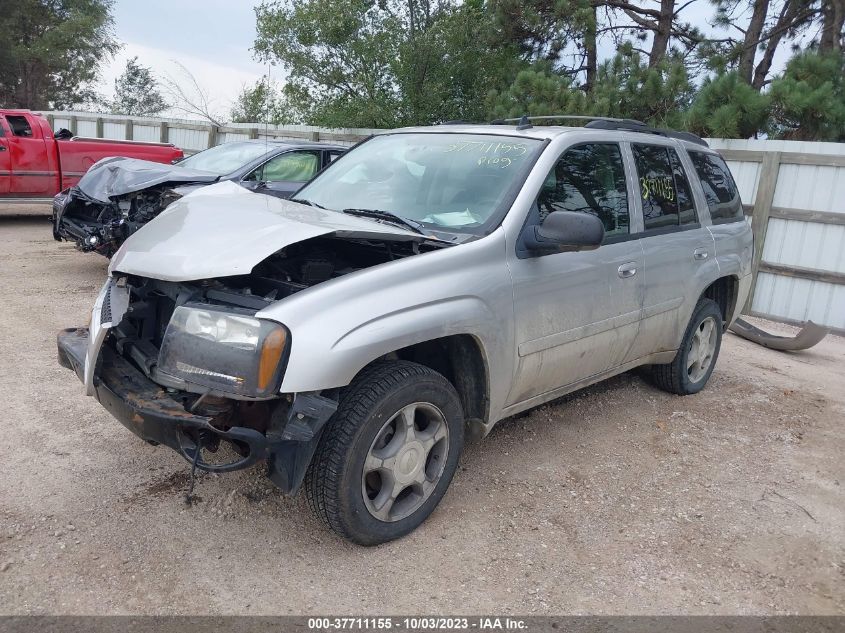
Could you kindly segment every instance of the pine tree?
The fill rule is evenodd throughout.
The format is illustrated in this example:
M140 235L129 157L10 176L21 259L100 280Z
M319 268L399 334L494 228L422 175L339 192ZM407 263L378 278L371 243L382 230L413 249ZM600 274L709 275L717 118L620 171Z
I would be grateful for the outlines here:
M503 91L492 90L488 97L489 110L492 118L506 118L527 115L539 116L543 115L582 114L587 111L587 100L584 92L576 88L568 77L555 74L538 64L532 69L519 72L511 85Z
M743 80L737 71L731 71L705 80L694 100L688 115L688 128L703 136L713 136L727 138L748 138L754 136L764 128L769 114L769 99L767 95L761 94Z
M671 54L652 66L629 47L624 47L616 56L599 67L596 82L591 94L591 112L597 115L636 119L662 127L681 127L683 123L683 113L688 108L694 93L683 61Z
M138 56L127 60L126 66L123 72L114 82L114 88L115 96L110 105L110 109L113 114L121 114L133 116L148 116L158 114L170 107L160 93L157 82L150 69L138 63Z
M770 94L772 99L772 117L771 130L774 135L783 138L799 140L834 141L845 141L845 55L841 52L819 53L811 51L797 55L789 61L783 75L772 82Z

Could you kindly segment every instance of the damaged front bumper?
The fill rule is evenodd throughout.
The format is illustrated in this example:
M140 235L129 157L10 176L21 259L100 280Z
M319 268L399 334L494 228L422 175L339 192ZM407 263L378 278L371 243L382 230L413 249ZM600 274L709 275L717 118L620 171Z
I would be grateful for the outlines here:
M166 390L152 381L139 370L107 345L103 345L93 371L93 396L124 426L145 441L170 447L200 469L213 472L227 472L242 469L263 461L267 463L269 479L287 494L293 494L298 490L325 424L337 408L334 401L315 394L300 394L295 398L279 423L265 433L250 428L235 426L224 428L215 425L215 418L190 412ZM60 331L57 338L59 364L74 371L81 381L85 382L85 359L89 344L89 332L85 327ZM238 456L236 460L223 463L208 463L197 452L199 447L217 446L227 442Z
M55 196L52 205L52 214L53 236L56 241L67 241L75 243L76 248L83 252L97 251L109 256L114 247L107 244L115 238L114 231L119 228L119 223L112 223L116 226L94 220L74 217L69 217L66 212L68 208L80 194L73 188Z

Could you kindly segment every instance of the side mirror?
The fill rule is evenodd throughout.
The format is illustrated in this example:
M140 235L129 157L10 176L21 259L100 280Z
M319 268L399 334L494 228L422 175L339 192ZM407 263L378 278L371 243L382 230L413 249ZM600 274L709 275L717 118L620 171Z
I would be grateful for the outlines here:
M257 191L266 187L267 182L258 180L244 180L240 183L245 188L251 191Z
M526 249L537 254L546 254L558 252L588 250L594 250L600 246L604 238L604 227L602 222L597 216L587 213L564 211L556 211L549 214L541 224L526 227L523 239Z

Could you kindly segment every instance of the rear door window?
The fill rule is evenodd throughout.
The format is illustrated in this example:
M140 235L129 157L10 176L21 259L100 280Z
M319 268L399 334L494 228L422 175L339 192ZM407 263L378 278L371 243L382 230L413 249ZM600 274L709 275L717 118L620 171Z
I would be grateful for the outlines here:
M29 138L33 136L32 129L26 117L20 116L7 115L7 120L14 135L16 136Z
M688 179L676 151L670 147L654 145L632 144L632 150L635 161L643 210L645 231L664 229L698 224L692 195Z
M738 190L728 167L720 156L696 151L688 151L697 174L700 179L713 224L745 220Z
M600 218L604 224L606 240L629 234L629 209L624 166L619 145L611 143L589 143L570 148L563 154L547 177L537 201L541 221L552 211L566 211L592 214Z

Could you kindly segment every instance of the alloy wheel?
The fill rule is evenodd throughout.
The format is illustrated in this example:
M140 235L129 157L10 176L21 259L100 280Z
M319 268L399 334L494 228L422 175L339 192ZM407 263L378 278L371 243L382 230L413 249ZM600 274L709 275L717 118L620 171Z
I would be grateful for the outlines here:
M407 405L390 417L377 434L370 448L364 463L362 478L362 490L366 508L376 518L385 522L398 521L410 515L422 506L434 490L442 475L448 453L449 431L444 414L433 404L417 402Z
M711 365L715 354L717 341L716 320L712 317L707 317L698 326L692 338L687 355L687 375L691 383L696 383L703 379Z

